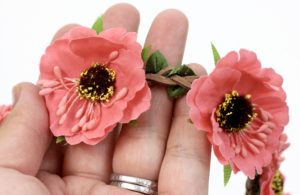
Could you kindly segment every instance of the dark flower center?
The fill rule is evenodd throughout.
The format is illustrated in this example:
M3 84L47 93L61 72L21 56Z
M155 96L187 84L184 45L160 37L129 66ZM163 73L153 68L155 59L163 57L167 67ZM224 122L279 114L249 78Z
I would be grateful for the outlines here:
M222 103L219 104L215 112L215 114L216 120L221 128L226 132L238 132L242 130L248 126L256 115L256 113L254 113L254 108L251 102L250 101L251 97L250 95L240 96L239 95L237 91L233 90L230 94L225 94L225 97Z
M283 184L284 186L282 175L279 170L277 170L274 175L272 181L272 190L274 191L275 195L283 195Z
M91 67L83 71L80 75L80 79L77 87L77 91L80 97L89 100L93 102L108 102L111 96L113 96L115 88L114 84L116 79L115 72L114 70L107 67L107 66L99 64L93 64Z

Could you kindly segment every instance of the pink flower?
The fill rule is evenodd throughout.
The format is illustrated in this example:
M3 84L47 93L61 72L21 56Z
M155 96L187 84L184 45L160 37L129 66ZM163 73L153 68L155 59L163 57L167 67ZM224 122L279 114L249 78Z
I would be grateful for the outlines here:
M279 168L281 163L284 159L282 156L282 152L288 148L290 143L286 143L288 137L284 134L282 134L279 139L279 144L277 150L273 153L273 157L271 162L268 166L263 168L263 171L259 178L260 188L260 194L267 195L283 195L283 190L285 178L283 174L279 171Z
M40 79L38 83L42 88L39 94L44 95L50 116L50 129L55 136L65 136L67 142L72 145L82 142L92 145L96 144L106 137L118 123L127 123L137 118L150 107L151 92L145 79L145 74L141 57L141 47L136 41L136 33L128 32L121 28L115 28L104 31L97 35L95 31L84 27L76 27L64 35L61 39L57 40L47 48L46 52L41 59L40 68Z
M0 108L0 125L2 123L7 116L12 110L12 106L11 105L7 106L5 105L1 105Z
M273 69L261 68L261 64L257 58L255 53L242 49L239 53L235 52L231 52L223 58L219 60L213 72L209 76L204 76L194 81L190 90L187 96L187 102L190 107L190 115L191 119L197 128L206 132L209 140L219 161L223 164L230 164L235 173L241 170L243 172L253 180L256 173L261 174L262 168L268 165L272 158L272 153L276 150L283 128L288 122L288 108L285 101L286 97L285 93L281 87L283 80L281 76L275 73Z

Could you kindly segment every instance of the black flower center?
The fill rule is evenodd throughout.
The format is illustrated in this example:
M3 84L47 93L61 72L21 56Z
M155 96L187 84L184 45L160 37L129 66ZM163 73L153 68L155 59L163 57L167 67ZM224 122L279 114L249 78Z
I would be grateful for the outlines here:
M80 75L80 79L77 87L77 91L80 97L89 100L93 102L102 102L100 101L108 102L111 96L113 96L115 88L114 84L116 79L115 72L113 69L111 69L104 65L98 64L93 64L91 67L83 71Z
M275 195L283 195L283 184L284 186L282 175L280 172L280 171L277 170L274 175L272 181L272 190L274 191Z
M254 109L252 104L250 101L251 95L239 96L238 92L234 90L229 94L225 94L225 97L222 103L219 104L215 112L216 121L217 121L219 125L224 131L229 132L239 132L248 126L256 115L256 113L254 113Z

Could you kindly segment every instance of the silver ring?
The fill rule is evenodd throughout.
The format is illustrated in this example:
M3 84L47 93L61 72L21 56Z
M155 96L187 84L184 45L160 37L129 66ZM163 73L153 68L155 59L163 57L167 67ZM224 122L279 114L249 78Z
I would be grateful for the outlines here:
M130 190L136 192L138 192L149 195L157 195L157 192L151 188L143 186L137 185L130 183L120 182L116 181L112 181L111 184L112 185L125 189Z
M157 182L141 178L128 176L115 174L112 174L111 177L111 181L116 181L128 183L133 184L150 188L155 189L157 188Z

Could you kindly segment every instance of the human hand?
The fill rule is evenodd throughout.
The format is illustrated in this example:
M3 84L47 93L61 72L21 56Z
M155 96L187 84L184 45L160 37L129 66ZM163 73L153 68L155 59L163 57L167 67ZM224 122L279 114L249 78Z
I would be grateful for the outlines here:
M158 180L158 189L159 195L168 194L207 194L210 157L210 146L207 141L206 136L203 132L196 131L193 125L188 122L188 109L183 98L173 102L168 99L165 88L157 85L152 87L152 96L151 109L139 117L137 126L124 125L119 136L116 131L112 133L102 142L94 146L81 144L74 146L63 147L52 142L53 137L50 135L47 111L42 97L38 95L38 88L30 84L19 84L14 90L15 101L14 110L0 127L0 184L1 194L53 194L57 195L64 194L113 194L132 195L137 193L129 191L110 185L110 173L115 173L153 180ZM150 28L145 45L151 45L153 50L158 49L164 54L170 65L177 65L181 63L187 34L188 23L186 17L181 13L175 10L167 10L158 15ZM123 27L129 31L137 31L139 20L139 15L136 9L126 4L119 4L108 9L104 16L104 28ZM56 39L73 27L72 24L61 29L56 35L54 39ZM193 69L199 74L204 74L204 70L194 64Z

